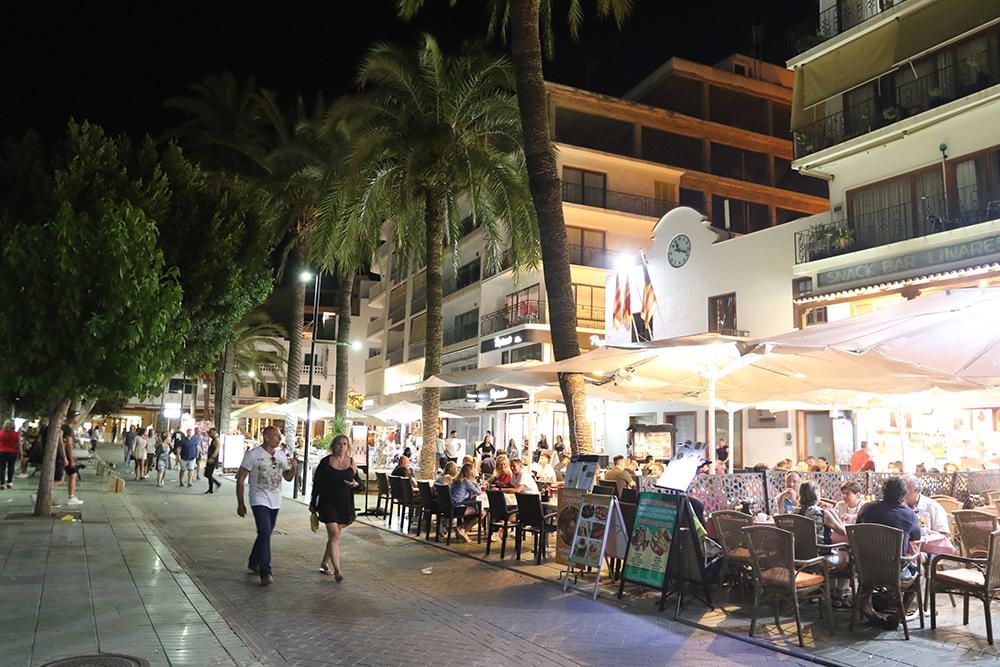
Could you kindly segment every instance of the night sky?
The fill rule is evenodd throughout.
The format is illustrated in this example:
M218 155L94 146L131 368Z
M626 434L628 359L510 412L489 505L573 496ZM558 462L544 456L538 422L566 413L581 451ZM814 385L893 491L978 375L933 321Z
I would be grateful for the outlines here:
M170 2L9 2L0 9L0 60L3 64L3 107L0 111L0 131L6 137L33 128L47 136L60 133L69 117L94 121L116 131L157 136L180 119L163 108L163 101L205 75L227 69L242 79L250 76L288 100L301 93L308 101L321 91L328 99L353 91L353 78L360 58L374 41L413 41L420 32L432 32L447 49L486 34L485 0L462 0L457 9L448 9L449 0L429 0L420 17L407 24L396 18L393 0L331 0L268 2L261 0L204 0L198 3ZM672 0L636 0L636 9L620 33L611 21L600 21L590 11L579 43L573 43L565 31L565 1L555 0L557 23L556 59L546 63L546 79L614 95L622 94L672 55L711 64L736 51L754 55L752 25L764 24L764 38L757 55L781 64L788 57L786 32L816 11L816 0L742 0L683 3Z

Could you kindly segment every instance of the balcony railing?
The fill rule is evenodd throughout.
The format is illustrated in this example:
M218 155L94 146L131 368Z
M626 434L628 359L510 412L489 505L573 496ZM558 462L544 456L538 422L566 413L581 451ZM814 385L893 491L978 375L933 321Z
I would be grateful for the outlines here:
M582 186L578 184L563 182L562 187L562 201L580 204L629 213L659 218L678 205L674 202L641 195L610 190L603 188Z
M584 306L578 305L576 307L577 327L600 329L605 329L605 309L601 307Z
M476 322L467 322L467 323L450 328L444 331L443 340L443 344L447 346L471 339L477 337L478 329Z
M368 372L378 369L382 368L383 361L381 355L378 355L367 358L365 362L365 371Z
M440 401L446 401L465 400L469 392L474 392L476 388L475 385L466 385L468 386L446 387L442 388L440 394Z
M798 158L859 136L1000 83L1000 50L990 49L941 67L897 87L892 97L868 99L836 112L807 125L794 132L795 154Z
M412 360L423 357L425 353L426 341L421 340L421 341L414 342L409 345L409 354L408 359Z
M481 335L486 336L517 326L525 324L546 322L546 303L542 300L528 300L522 301L481 317L480 322Z
M369 337L382 332L385 326L385 322L384 318L380 317L378 319L372 320L368 323L366 333Z
M381 280L372 285L369 291L369 302L374 301L384 295L385 291L385 281Z
M398 349L389 351L386 356L388 363L390 366L402 363L404 351L402 347Z
M455 274L445 276L443 282L443 295L447 296L479 281L481 276L481 261L477 259L458 268Z
M612 269L618 253L613 252L601 247L570 244L567 248L570 263L590 267Z
M322 375L324 371L324 365L322 362L318 362L318 363L314 365L313 370L314 374ZM302 366L301 374L309 374L309 364L305 362Z
M1000 218L1000 200L988 200L981 195L979 186L974 185L957 189L957 201L947 205L944 194L924 197L915 204L909 202L811 227L795 234L795 258L797 264L808 262L950 230Z
M797 54L803 52L876 16L890 8L901 4L905 0L836 0L834 5L803 22L789 31L790 49Z
M413 294L411 301L411 315L417 313L426 309L427 300L426 291L422 288L421 291Z
M401 321L405 318L406 306L404 301L404 303L396 305L390 310L389 315L389 319L390 323L394 324Z

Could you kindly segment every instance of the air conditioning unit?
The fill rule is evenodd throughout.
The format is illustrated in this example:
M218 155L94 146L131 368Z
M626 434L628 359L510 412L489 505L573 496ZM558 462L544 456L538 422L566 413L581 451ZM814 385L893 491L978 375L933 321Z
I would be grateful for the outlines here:
M765 421L772 421L777 419L776 415L772 411L768 410L757 410L757 416L758 420Z

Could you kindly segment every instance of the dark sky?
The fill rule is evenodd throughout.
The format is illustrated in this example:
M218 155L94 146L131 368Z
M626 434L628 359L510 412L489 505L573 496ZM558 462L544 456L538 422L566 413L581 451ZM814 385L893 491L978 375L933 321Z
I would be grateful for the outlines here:
M310 98L321 90L329 99L350 91L357 63L373 41L406 41L427 30L449 48L486 33L485 0L463 0L457 9L448 9L449 0L430 0L418 19L406 24L395 17L393 0L327 0L270 2L263 0L203 0L199 2L52 2L23 0L5 3L0 11L0 61L3 73L0 130L5 137L33 127L45 135L59 133L70 116L100 123L113 130L158 135L178 119L162 108L162 101L208 73L229 69L242 79L250 75L288 100L298 93ZM785 32L815 12L816 0L703 0L685 4L674 0L636 0L636 9L622 30L589 14L580 43L571 43L564 29L557 35L556 60L546 63L546 79L619 95L673 55L711 64L734 52L753 53L752 24L765 25L761 56L780 63L787 57ZM555 0L557 24L565 25L565 0Z

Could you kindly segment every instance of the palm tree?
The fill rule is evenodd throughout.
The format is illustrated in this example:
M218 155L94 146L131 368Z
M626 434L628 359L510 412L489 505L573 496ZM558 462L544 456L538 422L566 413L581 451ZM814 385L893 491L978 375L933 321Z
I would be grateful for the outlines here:
M287 335L282 326L271 321L265 313L258 312L250 315L238 326L235 341L226 347L225 353L217 366L216 379L216 423L223 429L228 429L231 402L229 399L233 392L234 382L242 385L258 376L263 380L272 379L277 382L284 381L286 374L285 352L280 339Z
M551 56L553 43L552 26L553 0L490 0L491 17L488 32L509 39L516 80L517 97L523 131L523 143L532 197L541 236L547 241L542 248L543 271L551 324L553 352L556 360L577 356L579 349L576 333L576 308L573 294L565 224L562 207L560 178L549 128L548 108L544 84L542 60L544 38L547 55ZM571 444L574 452L589 453L593 451L591 428L587 418L583 375L561 374L560 384L571 427ZM619 26L631 12L634 0L596 0L597 15L612 16ZM582 0L569 0L567 14L571 36L577 37L583 18ZM408 19L422 7L424 0L397 0L398 12Z
M405 262L426 265L427 327L423 378L440 373L443 342L442 275L445 247L457 248L461 227L460 202L467 202L475 221L485 229L487 264L498 265L503 236L525 239L514 247L516 266L533 266L537 258L538 237L519 140L521 135L509 61L472 48L454 56L444 56L433 38L424 34L416 50L381 44L372 47L363 62L357 79L367 92L344 103L342 113L361 120L363 129L354 143L353 162L363 166L361 184L352 204L350 232L353 247L375 247L384 220L392 219L396 251ZM425 475L434 470L440 399L439 389L423 389L421 469Z

